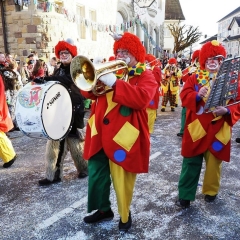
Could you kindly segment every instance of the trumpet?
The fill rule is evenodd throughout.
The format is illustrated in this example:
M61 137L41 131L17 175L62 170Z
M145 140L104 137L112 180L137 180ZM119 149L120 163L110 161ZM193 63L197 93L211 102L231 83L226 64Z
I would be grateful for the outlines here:
M160 61L159 58L157 58L153 60L152 61L147 63L146 66L147 68L156 67L154 66L159 66L160 68L161 63L160 65ZM152 66L151 63L155 63L154 62L156 63Z
M74 82L78 88L84 91L92 91L94 95L99 96L106 94L108 92L112 91L113 89L107 86L102 82L99 79L100 77L109 73L114 73L117 71L121 70L122 72L122 77L119 79L122 80L127 81L128 77L128 68L127 64L123 61L121 60L117 60L104 63L94 64L86 57L81 55L80 55L73 58L70 67L70 73L72 78Z

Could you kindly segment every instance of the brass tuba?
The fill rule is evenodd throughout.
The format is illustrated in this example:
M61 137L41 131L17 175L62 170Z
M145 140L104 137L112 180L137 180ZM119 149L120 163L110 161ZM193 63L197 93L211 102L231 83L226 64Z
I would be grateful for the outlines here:
M109 87L99 80L100 77L109 73L114 73L117 71L122 70L122 77L119 79L122 80L127 81L128 75L128 68L127 64L123 61L121 60L117 60L104 63L94 64L86 57L81 55L80 55L73 58L70 67L70 73L72 78L74 82L78 88L84 91L92 91L94 95L99 96L103 95L112 90L113 89Z

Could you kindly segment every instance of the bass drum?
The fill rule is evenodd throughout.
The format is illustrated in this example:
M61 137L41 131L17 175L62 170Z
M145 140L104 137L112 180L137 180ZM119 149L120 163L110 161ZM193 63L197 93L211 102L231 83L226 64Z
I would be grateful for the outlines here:
M16 118L19 128L23 133L29 137L40 138L47 138L51 140L60 140L64 138L68 133L71 129L73 116L73 110L71 98L69 92L60 82L54 81L50 81L44 84L37 84L29 83L22 88L18 94L16 106Z

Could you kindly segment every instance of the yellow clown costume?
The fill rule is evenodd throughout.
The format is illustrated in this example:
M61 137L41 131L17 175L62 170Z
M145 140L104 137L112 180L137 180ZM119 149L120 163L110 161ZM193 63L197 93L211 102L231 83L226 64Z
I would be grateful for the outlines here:
M163 94L161 111L164 112L168 101L170 102L171 111L175 111L176 100L177 94L179 90L179 82L182 76L182 71L176 66L177 62L178 61L174 58L170 58L167 65L166 66L163 71L163 78L161 86L163 91Z

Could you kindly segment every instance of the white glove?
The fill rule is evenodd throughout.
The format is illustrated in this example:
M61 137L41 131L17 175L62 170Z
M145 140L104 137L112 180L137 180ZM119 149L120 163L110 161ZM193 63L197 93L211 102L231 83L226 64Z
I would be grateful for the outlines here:
M115 84L116 80L116 76L112 73L107 73L109 74L103 75L98 79L101 81L106 85L110 87L111 87Z

